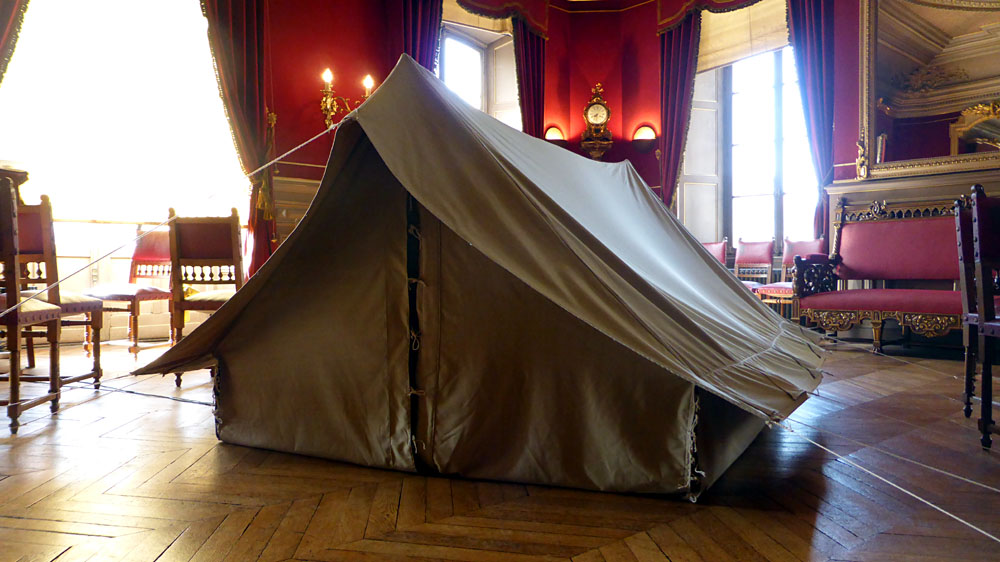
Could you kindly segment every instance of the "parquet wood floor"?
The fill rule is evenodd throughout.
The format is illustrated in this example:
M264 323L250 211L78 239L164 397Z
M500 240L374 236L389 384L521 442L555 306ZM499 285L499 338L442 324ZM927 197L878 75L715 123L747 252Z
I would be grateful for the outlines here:
M164 561L417 560L734 561L873 561L1000 560L1000 545L804 441L805 435L996 535L1000 535L1000 444L993 454L980 450L974 422L961 414L959 360L929 357L927 350L911 350L910 365L841 347L826 364L827 377L819 393L795 414L797 435L778 428L765 430L722 479L695 504L670 498L605 494L502 483L416 476L224 444L215 439L210 406L79 386L65 390L60 412L53 417L44 406L25 413L18 436L0 429L0 560L160 560ZM211 384L207 371L186 375L182 389L174 388L172 377L117 377L136 365L124 348L105 347L106 387L211 402ZM988 490L898 459L906 457L993 487ZM64 372L86 359L69 347L63 352ZM141 351L140 364L163 351L161 347Z

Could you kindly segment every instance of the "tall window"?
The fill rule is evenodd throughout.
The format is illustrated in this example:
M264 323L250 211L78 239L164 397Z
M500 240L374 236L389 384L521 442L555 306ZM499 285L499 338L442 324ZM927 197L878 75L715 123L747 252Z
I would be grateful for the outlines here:
M437 74L449 88L473 107L489 114L513 128L521 130L522 126L518 99L513 42L509 35L461 25L450 23L445 24Z
M98 219L108 222L166 220L170 206L180 214L228 214L234 206L246 220L250 185L241 170L218 89L206 33L207 23L196 0L157 2L126 0L103 0L99 2L32 2L27 10L17 46L0 90L0 159L11 161L31 174L21 193L29 204L41 195L50 195L56 219L86 221ZM57 242L61 254L91 234L59 236L70 223L57 224ZM120 229L132 236L135 226Z
M817 199L817 183L804 118L792 47L757 55L737 62L725 70L724 99L729 99L726 124L730 131L729 186L731 240L760 241L775 238L780 241L784 236L795 241L814 238L813 220Z

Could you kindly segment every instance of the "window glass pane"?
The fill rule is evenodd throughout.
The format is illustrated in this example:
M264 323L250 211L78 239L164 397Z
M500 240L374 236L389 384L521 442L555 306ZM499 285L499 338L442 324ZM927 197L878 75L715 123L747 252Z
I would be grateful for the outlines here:
M817 182L813 160L810 148L805 138L787 139L784 147L783 170L783 192L787 194L799 193L810 195L815 197L817 193Z
M797 69L794 54L793 47L789 46L781 49L782 65L782 80L784 84L789 84L797 81L798 79Z
M811 194L803 193L790 194L783 197L783 214L784 218L783 225L784 236L792 241L814 239L814 217L818 195L815 191Z
M774 138L775 119L774 110L774 89L760 90L739 94L732 94L732 135L734 144L771 143Z
M500 121L509 126L517 130L521 130L522 126L521 113L519 108L514 109L507 109L495 111L493 116Z
M796 82L791 84L786 84L783 88L783 103L782 107L783 127L783 136L786 140L793 140L806 139L807 133L804 118L802 99L800 91Z
M734 197L732 203L733 223L732 227L733 231L734 242L741 239L745 242L771 240L774 236L774 198L771 194L766 196Z
M732 188L734 196L755 195L770 195L774 193L774 181L775 147L773 142L763 142L755 144L739 145L732 147Z
M732 65L732 84L733 92L741 93L756 90L769 90L773 89L775 61L773 52L766 52L737 62Z
M476 109L483 110L483 86L484 76L482 51L468 44L453 37L447 37L444 42L443 72L444 82L451 90Z

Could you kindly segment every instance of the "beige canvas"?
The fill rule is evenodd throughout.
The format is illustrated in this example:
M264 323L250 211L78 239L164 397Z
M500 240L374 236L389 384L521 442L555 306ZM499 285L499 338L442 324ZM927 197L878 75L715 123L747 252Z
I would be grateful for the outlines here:
M605 490L696 494L722 474L767 421L784 418L820 383L818 335L785 321L765 306L713 258L660 203L630 165L595 162L519 132L466 105L405 55L385 83L341 124L319 192L299 226L258 273L228 304L161 358L136 372L173 372L218 364L220 438L227 441L382 467ZM407 287L416 288L412 315Z

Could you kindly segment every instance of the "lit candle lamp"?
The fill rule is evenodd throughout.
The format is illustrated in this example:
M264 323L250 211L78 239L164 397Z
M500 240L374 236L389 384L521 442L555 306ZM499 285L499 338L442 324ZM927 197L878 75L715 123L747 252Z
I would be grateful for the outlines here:
M369 74L364 77L362 83L365 89L364 97L367 98L369 97L374 86L374 80L370 74Z

